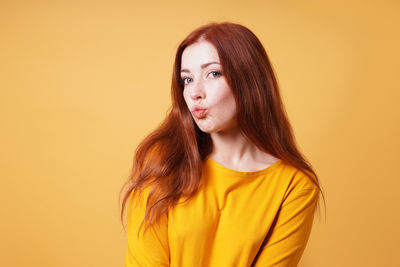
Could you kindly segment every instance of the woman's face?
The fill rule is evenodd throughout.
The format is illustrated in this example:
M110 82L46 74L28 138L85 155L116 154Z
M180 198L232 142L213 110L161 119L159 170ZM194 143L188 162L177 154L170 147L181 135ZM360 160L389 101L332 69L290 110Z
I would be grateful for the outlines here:
M209 133L213 133L231 130L237 127L236 116L236 103L231 89L228 85L221 67L217 51L213 45L206 41L199 41L185 48L182 55L181 64L181 76L184 86L183 95L186 103L198 127L204 132Z

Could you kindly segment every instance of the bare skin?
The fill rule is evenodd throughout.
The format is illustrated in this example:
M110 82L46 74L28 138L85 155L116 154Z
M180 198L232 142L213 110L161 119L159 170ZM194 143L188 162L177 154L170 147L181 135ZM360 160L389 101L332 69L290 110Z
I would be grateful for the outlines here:
M214 161L227 168L238 171L247 172L261 170L275 163L278 159L269 154L262 151L258 148L240 132L236 119L236 104L234 96L224 76L217 51L213 45L206 41L200 41L187 47L182 54L181 71L181 78L184 82L184 89L183 94L187 105L192 114L193 118L200 129L204 132L209 133L213 144L213 148L212 153L208 156ZM206 110L202 115L197 114L194 109L197 105Z
M266 168L278 161L278 158L264 152L259 149L244 136L240 133L239 129L236 127L228 130L210 134L213 144L213 150L209 157L216 162L225 167L231 169L238 171L247 172L255 171Z

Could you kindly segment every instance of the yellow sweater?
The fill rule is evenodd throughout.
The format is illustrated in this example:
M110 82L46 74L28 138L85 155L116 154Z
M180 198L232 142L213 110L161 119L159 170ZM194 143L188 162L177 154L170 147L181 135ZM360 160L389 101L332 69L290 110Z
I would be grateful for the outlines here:
M179 204L169 211L168 216L165 216L142 236L137 237L138 230L144 215L145 199L148 194L148 189L134 211L132 202L139 200L132 198L129 203L127 232L128 236L125 263L125 267L152 267L158 266L185 267L236 267L297 266L309 238L319 193L318 189L305 174L279 160L265 169L251 172L242 172L226 168L208 157L203 164L203 173L204 185L196 196L183 204Z

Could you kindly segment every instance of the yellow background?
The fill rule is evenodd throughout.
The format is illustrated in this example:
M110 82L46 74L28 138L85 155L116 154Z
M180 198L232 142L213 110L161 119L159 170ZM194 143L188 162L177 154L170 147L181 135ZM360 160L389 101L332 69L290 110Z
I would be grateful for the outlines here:
M356 1L194 1L4 1L0 2L0 176L0 252L0 266L42 267L87 266L123 266L126 238L119 220L119 191L130 171L133 152L139 142L162 121L170 104L170 86L173 58L179 42L194 28L212 21L232 21L249 27L262 41L276 71L285 104L300 147L315 167L327 196L327 217L317 213L311 237L300 264L301 267L329 266L399 266L400 210L399 182L400 90L399 74L400 64L400 2L396 0Z

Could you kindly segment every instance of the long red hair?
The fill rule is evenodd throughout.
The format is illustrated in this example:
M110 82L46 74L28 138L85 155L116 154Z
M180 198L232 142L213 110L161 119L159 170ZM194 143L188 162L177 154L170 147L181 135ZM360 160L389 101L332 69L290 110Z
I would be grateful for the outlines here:
M202 168L203 160L212 152L212 144L210 135L201 131L195 123L183 97L183 86L180 76L182 53L186 47L200 40L205 40L213 44L218 53L223 72L236 100L238 126L247 137L261 150L280 159L285 163L293 166L307 174L318 187L323 196L317 175L309 163L297 148L294 135L282 102L276 78L265 50L258 38L247 28L241 25L229 22L207 24L196 29L187 36L178 47L175 59L171 85L172 106L163 122L140 143L135 152L132 171L129 178L123 187L120 193L124 192L121 211L121 219L123 223L124 210L129 197L147 187L151 186L148 197L144 220L146 229L164 214L168 214L168 210L177 204L181 196L188 200L194 196L201 186Z

